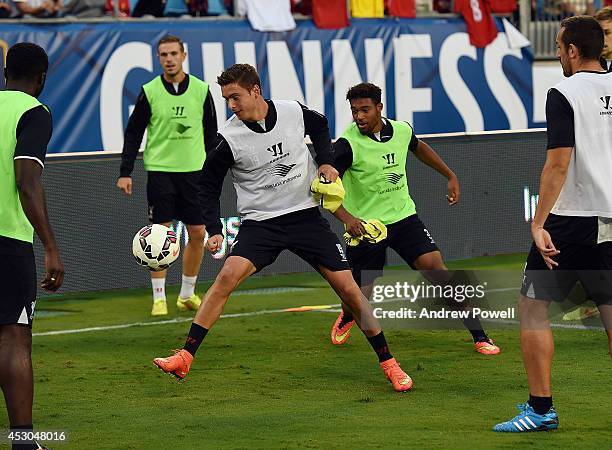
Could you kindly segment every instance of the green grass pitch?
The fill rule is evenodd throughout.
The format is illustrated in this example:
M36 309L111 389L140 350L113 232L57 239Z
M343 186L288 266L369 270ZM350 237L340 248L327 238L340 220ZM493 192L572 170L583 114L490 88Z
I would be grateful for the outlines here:
M98 327L103 329L73 334L39 335L34 337L35 396L34 421L38 430L64 430L69 434L67 443L46 442L54 449L347 448L460 448L481 449L510 448L603 448L612 442L612 366L604 331L555 329L556 353L553 374L555 404L560 415L560 429L555 432L505 436L490 432L492 425L515 414L514 405L527 399L528 394L516 329L492 329L490 333L503 350L498 357L485 357L474 352L467 331L390 330L385 333L394 355L415 381L412 392L396 394L385 379L365 338L355 329L348 344L337 349L329 341L329 330L337 314L329 312L276 313L223 318L204 341L185 383L157 371L150 360L182 346L189 327L189 314L178 314L172 301L178 289L168 288L170 314L166 320L149 317L150 295L149 289L69 295L40 300L34 333ZM240 290L286 287L300 287L288 292L263 291L258 295L234 295L229 301L224 314L247 313L306 305L338 304L335 294L316 273L250 279ZM507 255L450 263L451 268L488 268L514 271L519 279L525 255ZM108 329L114 325L161 322L172 318L177 322ZM199 285L197 292L202 295L207 285ZM2 409L2 423L7 424L6 412Z

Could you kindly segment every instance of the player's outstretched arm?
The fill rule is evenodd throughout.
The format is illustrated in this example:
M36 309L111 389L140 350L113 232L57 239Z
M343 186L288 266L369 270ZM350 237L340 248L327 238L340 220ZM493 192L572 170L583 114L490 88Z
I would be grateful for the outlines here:
M14 162L16 182L20 200L24 212L44 246L46 275L40 286L47 290L55 291L62 285L64 274L64 268L60 257L59 250L48 217L42 182L42 167L38 162L27 159L19 159Z
M447 187L447 199L450 205L453 205L459 202L460 196L460 189L458 180L454 172L449 168L438 154L427 144L420 139L416 148L414 151L415 155L420 161L436 170L448 180Z

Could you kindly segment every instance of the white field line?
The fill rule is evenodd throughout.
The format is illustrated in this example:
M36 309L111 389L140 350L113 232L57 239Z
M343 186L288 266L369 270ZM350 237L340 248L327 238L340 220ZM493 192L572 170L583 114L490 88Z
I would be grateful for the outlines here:
M139 322L115 325L95 327L50 331L47 332L33 333L32 336L45 336L71 334L98 331L104 331L146 326L162 325L189 322L193 321L193 317L185 317L161 321L147 322ZM278 314L286 311L283 309L277 309L273 310L262 310L244 313L225 314L220 317L222 318L231 318L255 316L269 314ZM340 305L331 305L334 306L340 307Z
M100 331L104 331L130 328L137 327L173 324L193 321L193 317L186 317L161 321L147 322L138 322L123 324L75 329L58 330L45 332L33 333L32 337L43 336L48 336L72 334ZM220 317L224 319L229 318L248 317L271 314L287 313L286 308L283 309L261 310L243 313L224 314ZM594 330L603 331L604 327L588 326L573 324L553 324L550 325L554 328L569 329ZM340 311L341 304L333 304L329 309L309 311L310 312L317 312L336 313ZM509 320L496 319L492 320L482 320L488 322L514 324L519 324L519 321ZM515 290L519 288L500 288L487 290L486 292L501 292ZM392 299L377 303L395 302L401 299Z

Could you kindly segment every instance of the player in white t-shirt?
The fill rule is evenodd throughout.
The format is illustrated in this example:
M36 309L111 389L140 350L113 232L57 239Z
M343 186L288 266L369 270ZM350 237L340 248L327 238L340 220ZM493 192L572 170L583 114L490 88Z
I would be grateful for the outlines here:
M369 305L352 276L342 245L321 214L310 190L310 182L320 174L333 183L339 174L332 165L331 142L326 117L294 101L272 101L263 99L260 79L255 69L247 64L234 64L218 77L223 96L234 114L219 131L220 143L207 158L204 166L205 224L210 237L206 245L212 253L219 251L222 241L219 199L226 174L230 169L236 191L238 208L242 224L223 267L205 297L194 319L184 347L169 358L157 358L153 361L160 369L181 379L187 375L194 355L209 330L219 318L229 296L245 279L272 263L282 251L289 250L307 262L324 277L353 315L377 355L381 368L396 391L406 391L412 387L412 380L400 367L389 351L384 335ZM311 138L316 156L314 160L304 141L305 134Z
M534 241L526 263L519 305L521 347L530 391L529 401L519 407L520 413L513 418L494 427L494 431L508 432L544 431L558 428L559 419L553 406L550 378L554 347L549 318L549 303L564 301L576 283L580 282L586 293L599 307L612 351L612 281L609 270L612 266L612 197L610 178L612 170L612 73L606 73L600 65L599 59L603 48L604 36L602 28L595 19L589 16L576 16L563 20L556 40L558 56L566 78L548 92L546 108L548 141L546 162L542 172L537 210L531 226Z

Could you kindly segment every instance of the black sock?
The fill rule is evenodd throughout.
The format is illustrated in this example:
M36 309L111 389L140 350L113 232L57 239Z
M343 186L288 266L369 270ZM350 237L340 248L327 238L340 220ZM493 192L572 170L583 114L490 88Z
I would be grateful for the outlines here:
M470 313L467 318L462 319L462 323L472 336L474 342L488 341L488 337L482 327L480 320L476 317L472 317L472 310L465 309L459 308L459 311L469 311ZM456 302L455 302L455 306L461 304Z
M12 450L28 450L35 449L38 447L33 440L20 439L18 440L13 440L12 447L11 445ZM13 425L10 427L11 431L16 433L23 432L30 432L34 429L32 424L25 424L23 425Z
M367 337L367 339L377 355L379 360L381 363L393 358L390 352L383 332L381 331L379 334L371 337Z
M474 343L486 341L489 341L487 334L484 331L481 323L478 317L474 317L472 311L467 302L453 298L451 299L447 299L447 303L452 309L460 312L469 311L468 317L462 319L462 323L472 336ZM453 287L464 286L469 286L474 284L467 273L463 271L455 271L446 273L451 275L451 278L447 280L442 280L442 283L445 288L449 286ZM444 272L438 273L434 271L435 276L441 276Z
M194 357L198 349L206 335L209 330L195 323L192 323L187 339L183 348L187 351Z
M481 342L489 342L489 339L487 335L484 331L483 329L472 329L468 328L468 330L472 336L474 343ZM467 323L466 326L467 328Z
M552 397L540 397L534 396L530 394L529 399L529 403L536 413L542 415L548 412L552 406Z
M350 322L354 320L354 319L351 313L349 312L343 311L343 316L338 326L338 328L341 328Z

